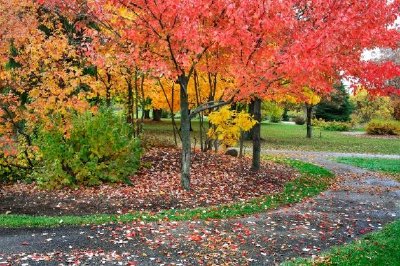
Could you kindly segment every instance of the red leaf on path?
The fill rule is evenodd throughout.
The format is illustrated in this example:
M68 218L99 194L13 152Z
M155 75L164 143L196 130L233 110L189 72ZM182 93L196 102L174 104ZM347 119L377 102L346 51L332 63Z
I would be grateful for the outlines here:
M202 240L202 237L200 235L196 234L192 235L189 237L191 241L196 241L197 242Z
M26 242L22 242L21 245L25 246L30 245L30 243L25 241Z
M135 232L131 232L127 234L126 237L131 238L132 238L136 236L136 233Z

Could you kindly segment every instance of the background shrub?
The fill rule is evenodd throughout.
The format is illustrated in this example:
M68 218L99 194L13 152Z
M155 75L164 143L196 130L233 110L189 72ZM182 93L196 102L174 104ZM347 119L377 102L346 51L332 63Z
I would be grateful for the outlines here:
M298 125L304 125L305 123L306 122L304 117L302 116L296 116L294 119L295 124Z
M321 119L313 119L313 123L312 121L313 126L320 127L325 130L332 131L348 131L352 128L352 124L348 122L329 121L325 121Z
M389 120L393 119L392 115L394 112L394 108L391 101L390 97L373 97L368 94L367 90L361 88L356 95L350 97L352 103L355 108L353 113L351 116L352 121L359 124L364 124L369 122L374 119Z
M389 120L385 121L379 120L374 120L369 123L368 124L366 128L367 133L373 135L400 135L400 122L398 121L393 121Z
M26 137L22 135L17 133L14 138L12 142L9 142L5 145L0 145L0 183L7 183L19 181L31 182L30 176L32 169L36 164L38 159L36 147L30 145L27 141ZM4 140L0 135L0 142ZM32 136L25 135L30 138Z
M125 121L125 117L116 115L110 110L103 110L96 114L87 113L80 115L75 115L72 121L72 127L69 136L65 136L64 133L57 130L57 126L50 130L44 128L40 129L36 143L41 152L42 160L40 166L35 168L34 176L38 183L47 188L60 188L66 186L86 185L91 186L98 185L104 182L129 182L128 177L134 173L139 167L140 161L141 150L139 141L131 137L131 128Z
M278 123L283 120L282 119L284 112L284 108L277 103L273 102L265 101L263 102L262 103L262 114L266 116L272 123Z

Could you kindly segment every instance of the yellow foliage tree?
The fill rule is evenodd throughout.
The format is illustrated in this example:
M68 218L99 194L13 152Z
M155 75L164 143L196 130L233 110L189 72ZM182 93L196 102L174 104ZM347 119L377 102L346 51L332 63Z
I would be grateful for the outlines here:
M216 111L210 113L208 117L210 122L214 127L209 129L207 135L211 138L219 141L226 146L235 146L239 140L243 140L242 139L243 132L249 131L257 122L247 113L243 111L242 112L238 112L234 110L231 110L229 106L223 106L220 110ZM242 144L240 154L242 155Z

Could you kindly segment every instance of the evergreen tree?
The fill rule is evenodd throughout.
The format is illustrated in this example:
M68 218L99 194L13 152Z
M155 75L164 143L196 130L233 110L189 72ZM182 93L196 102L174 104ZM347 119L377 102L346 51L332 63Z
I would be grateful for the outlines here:
M331 94L329 98L324 99L316 106L316 110L315 112L316 118L320 119L320 118L326 121L341 121L345 122L350 120L350 116L353 110L353 106L350 101L349 94L344 87L343 83L341 83L333 88L335 88Z

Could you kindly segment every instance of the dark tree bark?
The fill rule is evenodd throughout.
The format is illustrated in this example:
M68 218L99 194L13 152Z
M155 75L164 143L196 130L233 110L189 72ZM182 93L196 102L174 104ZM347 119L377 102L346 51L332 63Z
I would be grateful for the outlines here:
M127 105L127 123L129 123L131 125L132 129L132 137L135 128L134 121L134 112L133 114L134 106L133 92L132 83L130 77L129 77L127 78L126 79L128 92Z
M242 130L241 130L240 134L239 149L239 158L242 158L243 157L244 143L244 134Z
M253 135L254 127L249 131L244 133L244 139L247 140L253 140ZM251 101L248 107L248 113L252 116L254 117L254 101Z
M192 124L192 122L190 118L189 121L189 126L191 133L193 131ZM190 116L191 112L190 108L188 111L188 116Z
M135 137L137 137L139 136L141 129L140 131L139 113L139 87L140 85L138 84L139 80L139 72L137 68L136 68L135 72L134 87L134 91L135 99L134 97L135 108L136 124L135 133Z
M150 119L150 110L144 110L144 119Z
M253 100L252 99L253 113L254 118L257 122L257 124L253 127L252 131L253 137L252 135L253 143L253 149L252 166L252 170L257 172L260 168L260 164L261 144L261 98L257 98Z
M201 151L205 151L203 140L204 123L204 119L203 112L200 112L199 115L199 123L200 121L199 128L199 137L200 147ZM194 72L194 84L196 99L197 106L201 105L200 100L199 81L199 79L196 69Z
M109 85L106 85L106 106L109 107L111 106L111 80L112 76L107 71L107 84Z
M153 109L153 121L161 121L162 111L161 109Z
M188 79L185 75L180 75L178 79L180 86L180 101L181 127L182 149L181 175L181 181L182 187L186 190L190 190L190 170L191 160L190 127L189 106L187 89Z
M307 130L306 137L308 138L312 138L312 114L313 106L308 104L306 104L306 122Z

